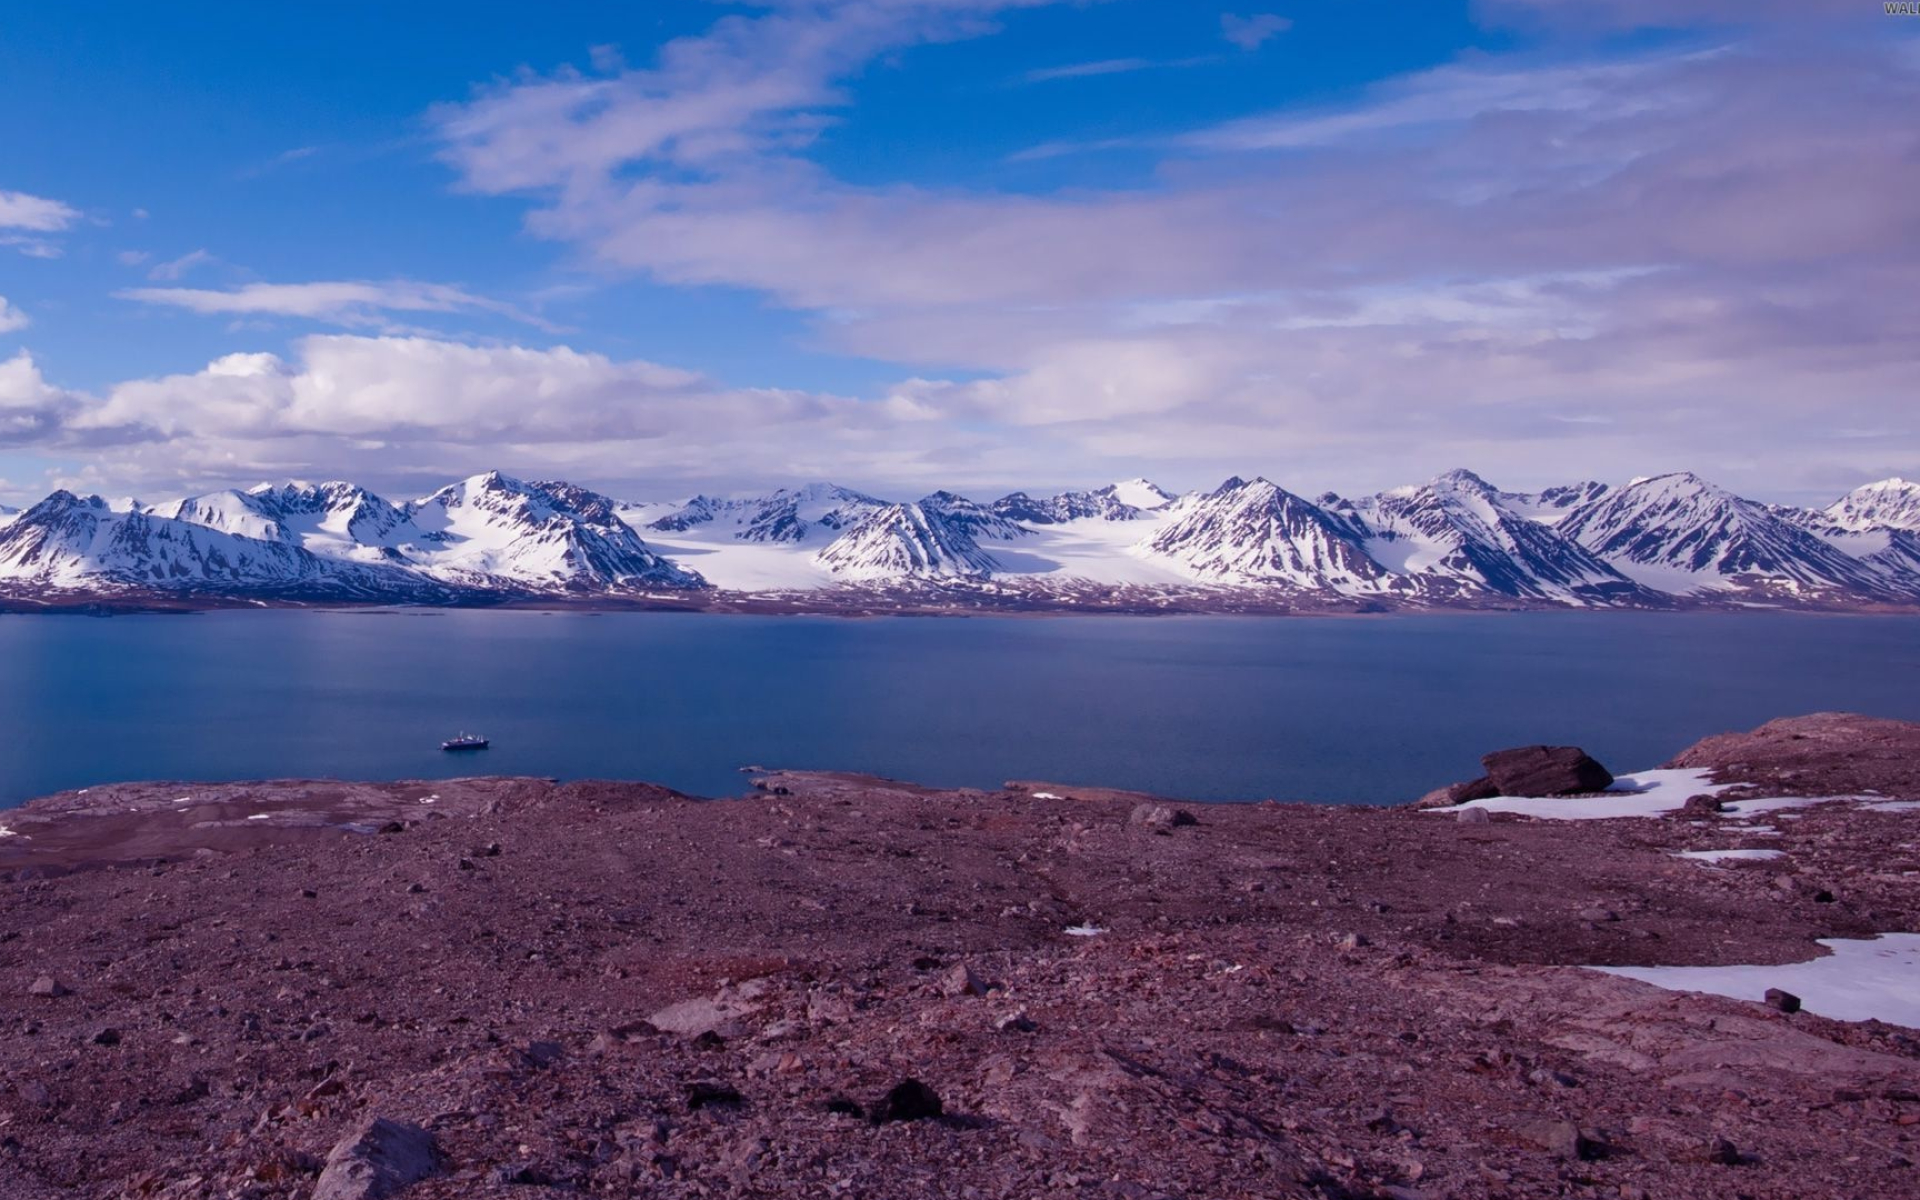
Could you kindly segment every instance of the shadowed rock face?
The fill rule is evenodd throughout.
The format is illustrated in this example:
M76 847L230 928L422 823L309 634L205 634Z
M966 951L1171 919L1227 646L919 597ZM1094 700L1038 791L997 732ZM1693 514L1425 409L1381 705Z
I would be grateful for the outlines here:
M1613 776L1606 768L1578 747L1535 745L1492 752L1482 757L1482 764L1498 794L1523 797L1543 797L1598 792L1613 784Z
M394 1194L408 1200L517 1196L1218 1196L1305 1197L1633 1195L1900 1195L1915 1190L1900 1138L1920 1109L1920 1032L1655 989L1576 966L1784 962L1812 957L1815 938L1920 928L1912 854L1920 813L1836 804L1801 808L1770 837L1719 814L1572 823L1292 805L1196 805L1087 787L963 792L844 774L769 773L753 798L706 803L640 784L487 779L378 784L113 785L0 814L0 1031L0 1198L311 1200L328 1158L369 1162L373 1118L430 1132L441 1164ZM1887 798L1920 798L1920 756L1895 757L1920 728L1836 716L1696 746L1779 751L1768 771L1865 752ZM1781 860L1706 867L1671 855L1738 844L1782 851ZM1198 813L1196 824L1132 824L1141 803Z
M312 1195L312 1200L386 1200L434 1172L438 1163L431 1135L419 1127L372 1116L352 1128L329 1155Z

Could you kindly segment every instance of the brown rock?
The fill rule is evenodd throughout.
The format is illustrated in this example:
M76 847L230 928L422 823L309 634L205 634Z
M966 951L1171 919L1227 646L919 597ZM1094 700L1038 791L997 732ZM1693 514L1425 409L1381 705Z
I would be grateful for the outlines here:
M1497 751L1483 756L1482 763L1500 795L1542 797L1598 792L1613 784L1613 775L1578 747L1535 745Z
M1802 1003L1798 996L1777 988L1768 988L1764 994L1764 1002L1771 1007L1788 1014L1800 1011Z
M1426 793L1413 806L1419 809L1453 806L1474 800L1491 798L1501 793L1489 777L1484 776L1474 780L1450 784Z

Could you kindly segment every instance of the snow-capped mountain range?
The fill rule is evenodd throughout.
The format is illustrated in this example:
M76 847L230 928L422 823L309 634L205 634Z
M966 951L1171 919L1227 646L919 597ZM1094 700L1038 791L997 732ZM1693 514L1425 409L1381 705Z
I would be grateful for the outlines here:
M562 481L523 481L492 471L398 504L348 482L267 484L149 504L56 492L24 511L0 508L0 598L48 603L69 597L446 604L561 597L737 602L766 599L803 607L809 595L883 602L889 594L1044 607L1192 607L1275 605L1665 606L1679 603L1920 605L1920 485L1893 479L1860 487L1821 511L1759 504L1683 472L1616 485L1588 481L1529 494L1503 491L1471 472L1456 469L1426 483L1350 499L1328 492L1311 501L1261 477L1176 496L1142 479L1041 497L1017 491L984 503L943 490L912 500L888 500L825 482L753 495L626 503Z

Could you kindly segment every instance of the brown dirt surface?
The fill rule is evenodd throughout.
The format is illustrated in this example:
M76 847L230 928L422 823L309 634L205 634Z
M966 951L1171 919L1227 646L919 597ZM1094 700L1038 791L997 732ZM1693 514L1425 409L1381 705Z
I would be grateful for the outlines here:
M61 795L0 815L0 1079L0 1198L309 1197L335 1143L374 1117L429 1130L441 1162L404 1200L505 1196L961 1198L1876 1197L1920 1195L1920 1032L1667 991L1578 966L1793 961L1814 956L1813 938L1920 929L1920 813L1830 803L1777 822L1701 816L1573 822L1299 805L1182 805L1196 825L1134 824L1135 793L940 790L856 775L766 772L746 799L706 802L642 784L503 779L357 784L318 781L123 785ZM1919 727L1824 715L1703 743L1677 760L1764 782L1847 780L1893 798L1920 798ZM941 1116L879 1124L860 1118L908 1078L938 1094ZM1784 860L1714 867L1673 858L1677 849L1778 848Z

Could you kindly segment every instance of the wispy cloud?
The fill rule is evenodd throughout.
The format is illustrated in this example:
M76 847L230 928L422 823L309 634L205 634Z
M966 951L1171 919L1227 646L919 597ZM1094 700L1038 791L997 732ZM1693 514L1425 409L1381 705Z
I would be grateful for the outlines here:
M291 284L255 283L228 290L181 288L135 288L115 292L116 297L142 303L174 307L206 315L271 316L301 318L348 326L384 326L390 323L387 314L485 312L553 332L557 327L508 303L481 296L455 286L404 280L383 281L326 281Z
M241 179L251 179L260 177L294 164L311 158L321 153L323 147L312 145L291 148L278 153L262 161L240 170L238 174Z
M1223 13L1220 19L1222 36L1230 43L1245 51L1255 51L1272 38L1292 28L1294 22L1289 18L1269 13L1246 16Z
M27 315L18 308L10 304L4 296L0 296L0 334L14 332L24 328L30 323Z
M1154 60L1135 57L1128 57L1074 63L1027 71L1023 77L1029 83L1075 78L1126 73L1148 69L1161 65Z
M215 257L202 247L189 252L175 259L157 264L148 271L148 278L157 281L176 281L181 279L196 267L217 261Z
M52 259L62 256L63 248L54 235L64 232L80 220L82 213L63 202L22 192L0 190L0 245L29 258Z

